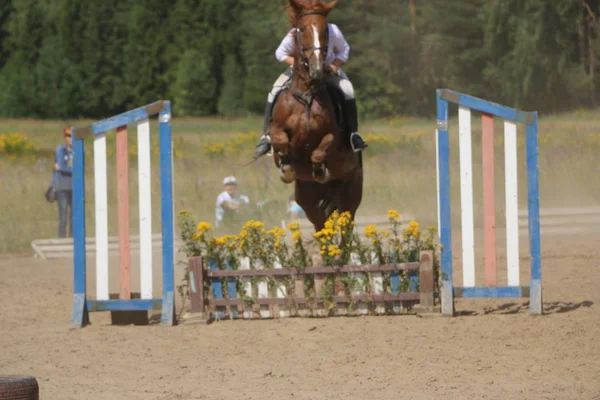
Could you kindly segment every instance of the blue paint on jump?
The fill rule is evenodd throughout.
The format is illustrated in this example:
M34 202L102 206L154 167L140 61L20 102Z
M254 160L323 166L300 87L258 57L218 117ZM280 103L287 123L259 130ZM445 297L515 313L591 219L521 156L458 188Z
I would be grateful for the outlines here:
M441 265L442 282L441 286L442 294L442 313L446 315L454 315L454 290L462 291L463 297L478 297L495 298L520 297L523 293L521 288L509 287L483 288L453 288L450 185L450 144L448 128L448 114L449 102L507 120L526 124L528 192L529 234L531 267L530 298L530 314L542 314L541 259L539 204L538 139L538 112L526 112L467 95L448 89L438 89L437 94L437 122L439 191L438 198L440 209L440 240L442 248Z
M474 110L508 120L525 124L531 124L537 117L537 112L528 112L522 111L508 107L492 102L474 97L451 90L447 89L439 89L441 99Z
M523 294L524 292L522 287L465 287L463 288L455 288L455 293L453 294L457 297L468 298L515 298L524 297Z
M163 102L159 101L112 117L92 124L91 128L93 135L99 135L117 128L123 126L149 118L148 109L152 109L156 106L158 106ZM165 102L165 108L161 112L170 112L170 106L167 107L168 102ZM169 111L165 110L169 107Z
M223 293L221 279L219 278L211 278L211 284L212 294L214 299L220 300L224 298ZM225 318L225 313L222 306L219 306L215 311L214 316L216 320L220 320ZM212 270L219 270L218 266L213 260L209 260L209 268Z
M227 278L227 293L229 298L232 299L237 298L237 282L236 278ZM231 306L231 319L235 319L239 318L239 314L237 306ZM226 269L231 270L233 269L230 263L227 260L226 265Z
M175 319L174 246L174 236L175 228L174 224L173 185L173 158L170 102L164 101L164 107L159 114L160 178L161 190L162 256L163 286L163 305L161 321L163 325L175 325ZM148 108L152 107L155 103L145 107Z

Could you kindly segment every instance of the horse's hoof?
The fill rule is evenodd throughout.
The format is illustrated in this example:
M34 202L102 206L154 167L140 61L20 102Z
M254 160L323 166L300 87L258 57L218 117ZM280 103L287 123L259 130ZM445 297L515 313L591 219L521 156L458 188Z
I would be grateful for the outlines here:
M294 171L290 164L283 164L280 170L280 177L283 182L288 184L293 182L296 178L295 172Z
M317 168L313 169L313 178L316 182L321 183L325 183L330 180L329 179L330 177L329 170L325 167L321 168Z

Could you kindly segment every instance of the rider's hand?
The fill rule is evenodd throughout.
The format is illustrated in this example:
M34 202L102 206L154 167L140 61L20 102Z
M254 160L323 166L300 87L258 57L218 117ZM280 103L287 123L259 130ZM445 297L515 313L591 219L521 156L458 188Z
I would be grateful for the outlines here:
M331 73L335 75L337 75L338 72L340 68L333 64L331 64L330 66L329 64L328 71Z

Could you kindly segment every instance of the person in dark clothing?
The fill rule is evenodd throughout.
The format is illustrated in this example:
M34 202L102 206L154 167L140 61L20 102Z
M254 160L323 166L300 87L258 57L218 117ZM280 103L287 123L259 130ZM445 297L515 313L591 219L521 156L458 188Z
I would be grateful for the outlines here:
M65 128L63 131L64 144L60 144L56 149L54 169L54 181L59 217L59 237L63 238L67 237L67 219L69 222L69 237L72 237L72 218L70 218L72 203L72 178L73 156L71 132L71 128Z

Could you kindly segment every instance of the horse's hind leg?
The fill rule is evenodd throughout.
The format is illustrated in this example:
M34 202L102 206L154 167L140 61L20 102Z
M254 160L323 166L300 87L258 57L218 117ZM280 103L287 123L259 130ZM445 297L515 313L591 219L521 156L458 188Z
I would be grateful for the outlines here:
M309 181L296 180L295 187L295 199L305 212L307 217L314 227L316 232L324 228L325 223L327 219L323 209L320 205L320 203L324 196L325 192L324 186L318 183Z
M287 133L282 130L276 130L272 129L270 134L272 147L275 153L277 153L278 157L280 172L280 177L283 182L288 184L292 182L296 179L296 175L291 163L291 160L289 156L289 139Z

